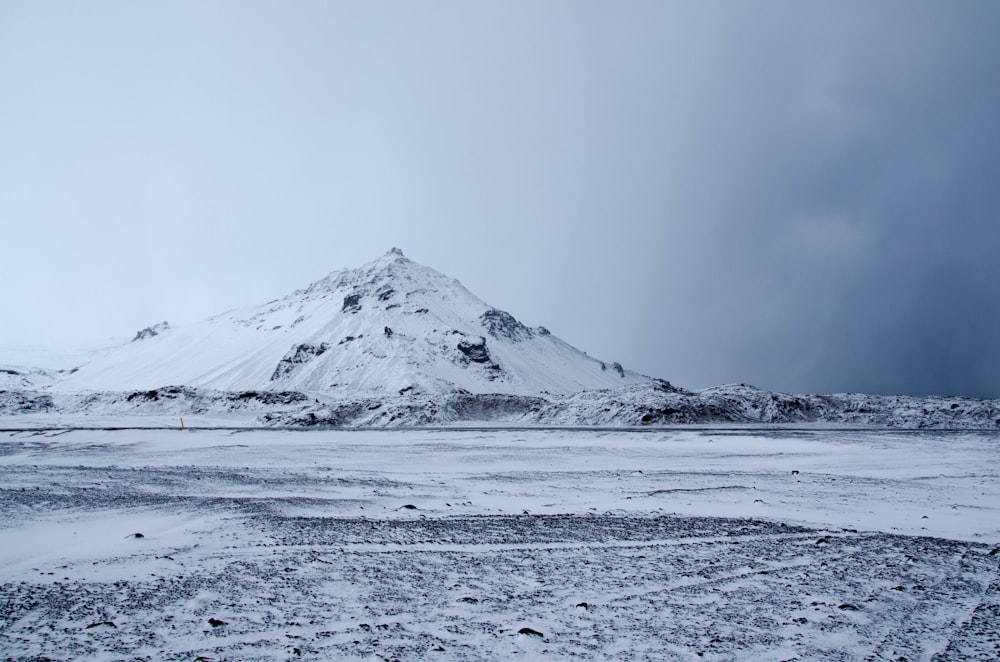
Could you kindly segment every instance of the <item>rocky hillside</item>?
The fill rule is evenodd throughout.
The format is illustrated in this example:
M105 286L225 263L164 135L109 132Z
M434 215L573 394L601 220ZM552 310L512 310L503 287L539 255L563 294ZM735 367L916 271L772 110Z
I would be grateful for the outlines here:
M121 420L157 415L241 415L241 420L264 426L291 427L403 427L460 424L633 427L702 424L835 425L907 429L1000 430L1000 402L948 397L871 396L858 394L796 395L771 392L740 384L692 391L677 388L661 380L642 384L563 395L529 396L498 393L473 393L459 389L430 396L413 393L347 398L318 397L295 391L227 391L177 386L130 392L52 393L33 391L0 391L0 415L27 420L36 415L61 417L91 425L103 415Z

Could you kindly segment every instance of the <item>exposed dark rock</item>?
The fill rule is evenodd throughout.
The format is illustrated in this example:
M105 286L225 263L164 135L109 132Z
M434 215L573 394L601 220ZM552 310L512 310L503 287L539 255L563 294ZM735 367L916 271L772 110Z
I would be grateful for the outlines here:
M155 401L159 400L159 392L156 390L149 390L151 391L137 392L132 393L126 397L128 402L132 402L136 400Z
M286 405L305 401L309 397L302 393L295 391L246 391L236 394L236 399L240 401L252 401L267 405Z
M548 336L552 333L546 328L542 326L537 326L534 330L538 335L543 336Z
M108 627L112 628L117 629L117 625L112 621L104 621L92 623L86 626L86 629L90 629L98 627Z
M425 314L429 312L430 311L426 308L420 308L416 310L413 312L416 314Z
M349 335L342 339L338 344L338 345L342 345L346 343L354 341L356 338L353 336Z
M395 294L395 290L390 287L391 286L386 285L381 288L376 292L376 296L378 300L383 302L388 300Z
M131 402L138 400L151 401L155 401L159 400L159 392L156 390L149 390L151 391L138 392L134 392L127 396L126 401Z
M261 416L261 420L266 424L277 424L298 427L335 427L345 424L336 414L326 409L311 411L287 413L279 412L268 412Z
M534 336L533 332L507 312L497 309L489 309L480 316L480 320L490 336L500 339L506 339L515 342L523 341Z
M324 353L330 348L329 344L324 342L319 345L305 343L293 346L291 350L279 361L270 379L273 381L285 376L292 372L295 368L310 361L314 358Z
M180 386L165 386L154 390L133 392L126 397L126 402L153 402L161 400L196 399L198 395L197 389L192 387Z
M17 371L10 369L0 369L0 373L4 374L15 375L15 376L20 374L22 374Z
M345 296L343 301L342 312L347 313L355 313L361 310L361 305L360 301L361 295L357 293Z
M227 625L227 622L217 619L213 617L208 619L209 624L214 628L221 627L219 626Z
M145 537L142 533L137 532L126 536L128 538L141 539Z
M13 414L42 412L54 410L55 406L51 396L28 391L16 391L0 390L0 414L8 415Z
M394 334L391 328L387 326L384 327L384 332L385 336L390 337Z
M523 635L532 636L540 638L544 637L543 633L528 627L524 627L517 631L519 635Z
M624 370L620 363L614 362L612 365L613 370L618 373L621 378L624 378L625 376Z
M479 421L502 420L515 420L520 417L539 411L549 402L541 397L522 396L502 394L482 394L460 393L454 395L447 404L448 410L453 413L456 420L475 420Z
M464 339L458 343L457 348L464 356L469 361L480 363L487 363L491 362L491 358L486 347L486 342L485 338L480 338L478 342L474 342Z
M147 327L138 331L132 341L134 342L157 336L170 328L169 322L165 321L148 327Z

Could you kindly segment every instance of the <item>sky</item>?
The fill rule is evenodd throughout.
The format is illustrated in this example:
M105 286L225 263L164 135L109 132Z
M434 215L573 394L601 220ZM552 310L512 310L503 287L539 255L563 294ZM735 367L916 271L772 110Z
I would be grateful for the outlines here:
M0 0L0 357L28 356L27 348L73 349L129 340L137 329L165 319L177 325L282 296L339 268L360 266L397 245L411 258L458 279L480 298L597 356L692 389L736 381L785 392L855 392L1000 398L1000 5L993 1L640 1L370 2L214 0L160 3Z

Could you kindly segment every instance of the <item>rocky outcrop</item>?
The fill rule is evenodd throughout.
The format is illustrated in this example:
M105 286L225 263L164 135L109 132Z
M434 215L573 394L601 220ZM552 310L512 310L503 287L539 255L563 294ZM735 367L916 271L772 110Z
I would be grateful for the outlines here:
M533 331L521 323L508 313L498 309L492 308L480 315L480 321L490 336L499 339L505 339L514 342L519 342L533 337Z
M135 342L154 337L167 330L170 328L169 322L165 321L148 327L147 327L138 331L132 341Z
M466 339L461 340L456 347L462 354L465 361L469 361L477 363L491 363L492 361L486 346L486 342L485 338L480 337L477 342L470 341Z
M29 391L7 390L0 390L0 415L11 415L33 413L47 412L54 409L53 399L50 395Z
M306 343L293 346L291 350L279 361L270 379L272 381L279 379L291 373L299 366L308 362L327 351L331 346L325 342L318 345Z
M353 294L346 295L343 300L342 311L344 313L358 313L361 309L361 305L360 301L361 295L358 293L351 293Z

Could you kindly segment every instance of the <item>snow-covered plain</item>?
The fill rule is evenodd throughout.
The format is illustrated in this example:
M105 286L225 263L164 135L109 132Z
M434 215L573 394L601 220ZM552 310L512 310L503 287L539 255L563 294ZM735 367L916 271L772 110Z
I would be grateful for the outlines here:
M570 656L635 659L996 659L1000 653L1000 435L991 432L770 429L749 427L645 430L541 429L336 430L30 430L2 432L0 443L0 656L16 659L537 659Z

